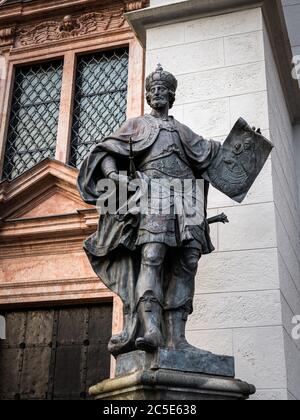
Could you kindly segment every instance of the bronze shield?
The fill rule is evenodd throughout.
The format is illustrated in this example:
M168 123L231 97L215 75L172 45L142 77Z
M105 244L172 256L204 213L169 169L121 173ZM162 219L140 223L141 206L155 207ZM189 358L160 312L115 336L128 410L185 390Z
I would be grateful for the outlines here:
M251 128L244 119L240 118L236 123L221 148L216 158L203 176L206 179L216 188L232 199L240 203L243 201L258 175L259 175L273 148L273 144L260 133Z

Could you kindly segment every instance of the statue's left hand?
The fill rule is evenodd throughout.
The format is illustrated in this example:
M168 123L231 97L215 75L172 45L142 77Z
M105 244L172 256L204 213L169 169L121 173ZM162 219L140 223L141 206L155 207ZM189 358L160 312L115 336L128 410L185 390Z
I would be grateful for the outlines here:
M263 134L261 132L261 129L259 128L256 129L255 125L253 128L252 126L252 130L259 134Z
M220 217L220 222L224 224L229 223L229 218L228 220L227 214L226 216L223 212L219 217Z

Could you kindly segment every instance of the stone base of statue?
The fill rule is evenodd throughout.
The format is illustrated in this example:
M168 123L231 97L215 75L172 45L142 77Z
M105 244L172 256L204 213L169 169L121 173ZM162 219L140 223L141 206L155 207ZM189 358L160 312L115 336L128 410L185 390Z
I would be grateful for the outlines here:
M219 356L205 351L181 351L161 349L152 354L141 351L135 351L118 357L116 367L116 378L106 380L90 388L90 395L99 400L186 400L245 400L255 393L255 387L244 382L235 379L234 362L233 357Z

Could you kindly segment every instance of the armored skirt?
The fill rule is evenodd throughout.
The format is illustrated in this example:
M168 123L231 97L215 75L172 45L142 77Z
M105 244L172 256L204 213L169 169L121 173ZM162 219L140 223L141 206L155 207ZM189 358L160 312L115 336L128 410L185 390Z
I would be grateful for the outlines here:
M173 119L164 122L151 116L144 116L127 121L118 132L100 142L84 161L78 177L78 186L84 201L95 206L101 196L98 186L104 176L100 166L106 155L115 157L120 171L127 171L130 152L129 143L132 138L136 170L136 178L145 181L146 191L150 187L150 192L147 196L144 205L150 208L150 213L141 211L133 212L129 211L122 214L101 214L97 232L85 241L84 248L95 272L108 288L121 297L124 305L124 330L119 336L112 339L109 346L114 355L134 349L137 326L136 301L136 286L140 270L141 260L140 248L146 243L163 243L169 246L172 257L172 263L178 263L189 247L196 248L187 250L194 255L209 253L214 249L209 236L209 228L206 218L206 202L209 182L205 181L200 194L196 191L197 183L196 178L200 178L217 155L220 149L220 143L208 141L197 135L185 126ZM168 181L176 181L172 194L169 193ZM182 206L181 184L187 182L186 187ZM182 305L173 293L173 300ZM128 199L128 206L133 198L133 193ZM166 305L173 306L166 298ZM189 200L196 201L192 207ZM186 281L188 291L192 288ZM197 210L190 215L190 209ZM175 289L170 281L170 289ZM165 263L168 268L174 265ZM165 210L169 204L169 212ZM159 206L161 212L156 211Z
M144 205L140 207L140 215L138 231L135 246L151 243L162 243L168 246L177 248L186 247L199 249L201 254L212 252L213 248L209 236L209 227L206 221L206 209L204 185L204 180L196 180L193 172L189 165L178 134L173 125L169 123L162 128L156 141L147 154L139 161L138 168L147 186L144 190L144 195L142 199Z

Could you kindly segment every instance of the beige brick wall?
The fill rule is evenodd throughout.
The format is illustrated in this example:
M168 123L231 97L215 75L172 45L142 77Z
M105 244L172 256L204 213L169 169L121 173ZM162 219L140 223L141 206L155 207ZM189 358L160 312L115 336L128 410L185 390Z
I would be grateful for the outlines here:
M282 3L287 23L288 30L292 48L295 54L300 54L300 32L299 28L300 14L300 0L282 0Z
M286 294L294 294L294 306L300 302L294 288L286 282L281 281L283 266L281 260L288 257L278 243L277 236L279 210L274 198L278 187L274 177L293 178L286 191L290 196L296 185L295 171L287 162L277 165L280 153L287 157L289 152L289 145L282 145L274 155L275 164L270 159L243 204L239 205L215 190L211 190L209 202L209 214L224 212L230 217L230 225L214 226L212 234L216 249L212 255L203 257L197 277L195 309L188 325L188 335L191 343L214 352L235 355L237 376L254 383L258 389L255 399L286 399L296 393L293 386L287 386L287 368L289 360L297 360L294 354L295 345L288 347L290 330L282 325L289 322L289 316L284 309ZM251 124L261 127L265 135L270 137L270 121L272 117L268 93L266 62L270 61L264 42L265 32L261 9L249 10L193 20L154 28L147 31L147 72L152 71L158 62L177 76L179 83L176 105L172 114L201 135L223 141L237 118L242 115ZM288 224L284 229L294 228L294 234L286 244L288 254L296 245L296 229L293 223L298 211L293 198ZM282 119L288 136L291 132L291 127L284 109ZM286 360L285 353L294 350L293 356ZM296 276L297 266L292 264ZM284 286L288 289L285 293L281 290Z
M268 38L265 33L265 46L269 107L270 129L271 139L275 146L272 161L274 192L275 212L278 242L279 272L283 321L288 385L289 396L299 400L300 396L300 342L292 339L291 334L293 317L300 314L300 252L299 195L299 181L297 174L298 158L295 159L296 151L295 144L294 131L291 125L284 97L277 72Z
M294 128L294 136L295 152L295 156L297 175L298 183L299 201L298 200L299 207L300 209L300 163L299 165L300 159L300 123L298 123Z

